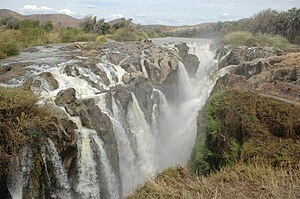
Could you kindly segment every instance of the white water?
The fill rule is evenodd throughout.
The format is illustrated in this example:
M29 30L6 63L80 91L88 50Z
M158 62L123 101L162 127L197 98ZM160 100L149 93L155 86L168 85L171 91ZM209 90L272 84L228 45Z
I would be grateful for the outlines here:
M135 186L142 182L140 178L139 171L139 169L136 164L136 157L132 149L131 144L125 129L122 124L123 123L125 122L124 119L126 117L123 110L122 109L121 105L113 98L112 99L113 118L111 118L111 119L113 126L113 128L117 142L119 158L120 166L121 179L122 183L123 193L125 196L129 194Z
M69 199L71 198L70 191L70 186L67 173L63 165L62 166L62 161L60 157L52 140L48 138L48 142L49 144L47 148L48 148L49 154L52 160L53 165L55 169L55 176L59 183L60 187L59 193L58 194L60 198L65 199Z
M75 120L78 127L79 127L77 131L77 136L78 142L77 140L78 154L78 175L79 177L76 191L80 194L81 198L100 198L100 192L99 181L96 170L96 162L94 158L94 153L91 146L90 134L95 132L92 130L90 130L82 127L80 120L77 117Z
M156 156L155 145L155 140L152 134L151 133L150 128L134 94L132 94L132 97L133 101L128 103L128 109L127 118L129 123L130 129L132 133L135 137L137 142L137 151L139 158L138 162L138 166L141 168L142 174L145 179L150 177L153 176L156 170L156 159L155 154Z
M105 176L105 180L107 181L107 186L110 196L111 199L116 199L120 198L119 191L119 187L116 176L115 175L109 163L109 161L107 157L106 152L104 148L104 144L102 140L98 137L97 132L95 132L89 136L91 136L91 137L94 141L96 143L97 149L100 155L100 160L102 164Z
M8 174L7 183L7 187L12 199L22 199L23 197L23 189L26 188L30 188L30 180L29 176L33 166L32 159L32 152L30 148L26 147L25 146L22 150L21 160L20 161L12 162L12 163L11 167L14 167L15 171L16 172L9 175ZM18 166L19 162L21 167L20 169Z
M43 100L52 102L59 91L72 87L76 89L76 98L81 99L94 98L96 103L104 113L110 116L113 126L114 134L117 142L121 180L122 196L118 196L120 187L116 174L114 174L104 147L104 143L93 129L83 128L79 118L71 118L77 125L77 142L78 154L77 163L78 175L72 189L81 198L101 198L102 189L106 188L112 198L118 198L129 195L137 185L142 183L157 172L171 166L178 165L185 165L189 158L196 138L197 125L196 121L198 112L204 105L217 79L228 72L229 68L225 68L217 71L216 62L213 58L214 53L210 51L208 45L199 45L199 43L188 43L191 48L189 52L196 55L201 61L195 78L190 78L182 62L178 62L179 92L174 104L168 102L163 92L157 89L153 89L151 98L154 102L151 118L152 123L148 123L136 97L132 92L133 101L129 102L126 114L119 101L112 97L112 110L109 110L104 94L95 94L100 91L93 87L86 79L98 84L108 89L117 84L122 84L121 78L126 71L119 66L122 61L117 65L109 64L107 59L96 65L106 73L111 85L105 86L101 79L88 68L81 68L73 61L61 61L53 66L43 65L33 65L27 68L33 69L28 76L37 76L42 72L51 72L59 84L59 88L55 90L51 89L47 82L42 81L43 90L39 91ZM55 167L55 173L62 190L58 195L62 198L69 198L70 185L60 159L52 142L47 150L52 150L51 158ZM13 176L10 177L8 187L13 199L22 198L22 188L29 187L28 172L23 168ZM79 71L79 76L75 77L69 76L63 73L65 65L71 65ZM143 63L144 53L141 57L142 71L147 78L147 71ZM22 83L25 79L19 78L11 81ZM100 179L99 170L104 174L104 179ZM68 196L61 197L64 190ZM30 163L26 163L26 168L31 168ZM100 156L100 160L95 159ZM78 78L83 76L86 78Z

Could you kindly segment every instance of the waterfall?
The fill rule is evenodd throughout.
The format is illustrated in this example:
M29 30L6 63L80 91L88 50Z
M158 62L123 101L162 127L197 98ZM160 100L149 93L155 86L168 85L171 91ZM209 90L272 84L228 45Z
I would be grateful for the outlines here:
M179 61L178 64L178 85L179 93L183 96L181 96L183 101L185 101L194 97L194 94L193 94L191 82L187 71L185 67L182 62Z
M47 180L47 184L50 189L50 194L52 191L51 182L50 178L47 164L46 157L45 147L43 145L41 148L41 154L43 162L45 169Z
M53 165L55 169L55 176L59 183L60 187L60 189L58 195L63 199L69 199L71 198L70 191L70 186L66 170L65 169L62 164L62 161L60 157L52 140L48 138L48 148L49 154L51 158Z
M32 151L29 147L24 147L22 150L21 156L21 160L16 162L12 162L12 166L15 170L14 172L7 176L7 187L12 199L22 199L23 197L23 190L24 188L31 189L30 174L33 167L32 156ZM16 166L20 163L21 168L18 168L18 166ZM28 191L32 192L32 189Z
M145 77L148 78L149 78L149 76L145 67L144 63L145 59L145 55L143 51L141 58L141 61L142 71Z
M156 169L155 162L156 157L155 156L155 140L152 135L150 131L150 128L134 94L132 92L132 102L129 102L128 107L128 111L127 116L131 132L135 136L137 143L137 152L139 156L139 161L138 163L143 173L143 177L147 178L151 176L155 173Z
M100 190L98 178L96 170L96 162L94 158L94 154L91 146L91 142L89 134L91 133L91 131L87 129L83 128L81 125L77 131L77 136L78 142L77 140L78 154L78 172L79 178L78 180L77 191L81 196L81 197L85 199L88 198L100 198ZM80 122L80 121L76 123L80 125Z
M138 185L143 183L157 172L169 167L179 165L185 165L189 159L197 134L197 113L204 105L218 78L226 74L231 68L224 68L217 71L216 60L213 59L214 53L209 50L209 45L202 45L198 43L187 43L190 48L189 53L196 55L201 61L195 77L190 78L184 65L179 60L177 69L178 83L178 93L174 93L172 100L168 99L160 89L165 88L160 85L151 85L158 88L152 90L151 99L140 101L136 100L146 96L136 96L131 92L132 101L128 101L128 106L124 108L121 98L128 99L126 95L117 97L113 94L124 88L124 92L132 91L144 95L143 86L123 85L122 77L126 72L122 67L128 70L132 67L133 60L129 54L117 65L112 64L104 55L95 65L104 72L110 81L110 85L105 85L102 78L94 71L85 66L85 61L79 60L73 60L59 59L58 63L50 64L33 64L26 68L26 77L17 77L9 82L16 84L22 84L30 77L41 81L41 89L35 87L35 92L40 92L43 101L53 103L58 92L73 87L76 91L78 102L75 106L81 110L82 100L92 98L103 113L108 115L112 123L114 137L116 142L119 161L119 173L115 172L111 162L108 148L109 144L93 129L84 128L79 117L68 117L79 127L75 130L77 138L77 152L76 176L71 176L72 184L63 165L62 160L58 153L52 140L48 139L47 148L41 147L42 160L44 164L48 185L54 193L53 197L64 198L68 199L72 197L85 199L106 197L116 199L129 195ZM19 160L21 167L14 173L8 176L7 187L13 199L22 199L24 190L31 190L30 174L33 168L31 149L24 148ZM41 72L50 72L58 82L59 88L55 90L51 89L49 82L39 76ZM148 55L143 52L140 58L141 68L135 68L141 70L147 79L148 75L144 62ZM68 76L64 70L67 65L71 66L73 76ZM55 174L58 190L53 184L51 173ZM120 65L127 60L129 64L128 68ZM112 97L111 104L108 98L107 91ZM46 166L51 159L53 167ZM94 84L102 88L95 89ZM91 64L89 59L86 64ZM67 113L64 108L59 108ZM49 171L50 167L55 171ZM144 105L145 101L150 103Z
M111 199L118 199L120 198L119 193L119 187L117 179L114 173L113 172L108 159L104 148L104 144L102 140L98 137L97 132L94 132L94 133L90 135L97 147L97 151L98 151L100 156L100 160L102 164L106 182L107 180L107 186L110 196Z
M117 142L118 150L120 164L121 182L122 180L123 195L128 195L136 185L140 182L141 182L139 174L139 169L136 164L136 158L131 146L130 140L126 134L126 131L122 124L123 122L124 124L124 118L126 118L124 111L122 109L121 105L116 101L114 97L112 99L113 118L111 118L111 120L113 124L113 128Z

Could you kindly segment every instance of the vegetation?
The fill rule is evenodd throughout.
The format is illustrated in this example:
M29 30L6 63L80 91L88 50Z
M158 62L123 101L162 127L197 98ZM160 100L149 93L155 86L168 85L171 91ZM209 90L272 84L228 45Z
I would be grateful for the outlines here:
M199 138L192 155L190 166L193 172L204 174L217 170L226 165L231 165L238 160L248 163L264 163L276 167L295 167L299 166L298 156L296 151L300 151L300 135L298 118L300 118L300 108L274 99L265 98L249 92L228 91L222 94L217 93L212 96L206 108L207 113L206 117L207 123L206 132L206 138ZM198 154L206 147L210 152L207 156ZM211 121L218 121L221 123L216 128L215 122ZM203 169L201 163L204 163L209 166Z
M113 25L112 27L102 19L97 20L97 18L92 16L86 16L80 24L80 29L59 27L52 24L52 22L48 21L44 24L40 24L39 21L29 20L23 20L21 21L13 17L1 20L0 23L1 28L0 29L0 59L10 56L17 55L21 49L33 45L44 45L52 43L86 42L95 42L98 44L106 43L108 38L117 40L118 41L136 41L151 37L159 37L162 35L150 28L144 30L140 27L133 24L129 18L129 20L123 19Z
M9 171L9 169L13 169L9 165L12 160L18 161L16 159L20 153L23 147L25 147L28 143L33 142L36 137L45 133L47 129L46 123L47 124L50 118L47 109L40 107L36 104L37 102L37 96L32 93L31 91L20 88L16 88L0 87L0 176L5 176Z
M202 24L197 27L184 28L180 30L176 31L172 31L167 33L168 36L195 37L214 38L218 37L222 37L232 32L242 32L244 31L249 32L254 35L277 35L285 38L289 40L289 42L296 43L300 43L300 9L296 8L293 8L287 11L278 11L269 9L261 11L252 17L243 19L236 21L229 21L214 23Z
M246 46L267 47L274 47L282 49L285 49L290 48L290 43L286 38L279 36L270 35L266 34L256 34L255 37L252 33L244 31L238 31L236 32L232 32L225 35L223 41L225 44L229 44L235 46Z
M158 175L144 185L139 187L128 199L143 198L218 198L222 199L239 198L299 198L300 170L299 156L300 144L300 107L276 100L263 97L251 92L231 91L227 91L222 93L216 93L211 96L205 107L205 111L201 113L198 119L198 136L191 158L188 168L177 167L168 169ZM204 128L199 124L207 123ZM205 116L203 119L201 115Z

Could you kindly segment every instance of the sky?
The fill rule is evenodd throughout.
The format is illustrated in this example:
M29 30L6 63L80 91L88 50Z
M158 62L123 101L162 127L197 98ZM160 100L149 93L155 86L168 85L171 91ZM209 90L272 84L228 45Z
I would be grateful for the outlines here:
M250 17L262 10L269 8L280 10L287 10L293 7L300 7L300 0L0 0L0 8L10 9L24 15L31 14L61 13L70 15L76 18L83 18L84 16L91 15L97 16L98 19L103 18L107 21L123 17L128 18L132 18L135 23L144 24L180 25L190 25L208 22L235 20L246 17Z

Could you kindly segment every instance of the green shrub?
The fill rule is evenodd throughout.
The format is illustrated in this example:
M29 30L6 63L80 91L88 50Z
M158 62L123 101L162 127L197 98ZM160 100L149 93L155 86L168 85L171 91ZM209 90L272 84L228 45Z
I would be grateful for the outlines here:
M290 45L289 41L285 38L280 36L274 35L264 34L260 34L252 35L252 33L248 32L243 32L237 31L239 32L232 32L224 36L223 41L226 45L227 44L235 46L245 46L266 47L274 47L284 49L290 48Z
M275 47L279 48L284 49L290 48L290 44L288 40L285 38L280 36L276 36L265 34L259 34L254 37L250 38L248 41L248 45L260 47Z
M137 41L141 39L144 39L148 37L146 33L142 31L133 29L131 28L121 28L117 30L116 31L113 36L113 38L117 41Z
M96 41L99 45L100 44L107 42L107 37L103 35L101 35L97 37Z
M223 40L223 41L225 44L238 45L246 45L249 39L253 37L252 33L244 31L238 31L236 32L232 32L226 35L225 36Z
M2 59L8 56L18 55L20 50L19 42L14 38L14 34L9 34L15 31L13 30L11 31L0 31L0 59Z

